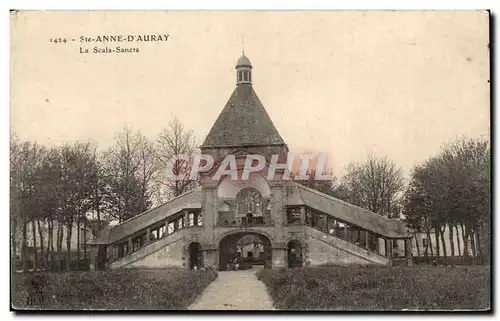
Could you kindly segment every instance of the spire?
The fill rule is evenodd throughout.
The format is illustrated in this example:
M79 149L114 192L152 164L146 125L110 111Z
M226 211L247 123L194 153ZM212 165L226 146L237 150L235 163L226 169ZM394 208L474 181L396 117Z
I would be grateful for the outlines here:
M237 86L212 127L201 147L204 148L220 148L252 146L286 146L283 140L256 94L251 84L251 73L252 65L247 57L244 55L239 58L236 65L237 75Z
M249 59L245 56L244 52L244 48L242 48L242 55L238 60L236 66L237 82L238 86L240 84L252 84L252 77L251 72L252 66Z

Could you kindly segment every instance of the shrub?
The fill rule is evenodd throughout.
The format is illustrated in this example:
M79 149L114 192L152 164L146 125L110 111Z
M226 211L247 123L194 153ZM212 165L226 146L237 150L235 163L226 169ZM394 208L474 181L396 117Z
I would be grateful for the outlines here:
M338 267L310 267L306 269L299 269L265 270L259 271L258 276L266 285L277 309L310 310L400 310L404 309L417 310L486 309L490 308L489 267L485 266L463 267L431 267L427 266L419 267Z
M12 303L14 308L66 310L71 309L125 309L129 310L144 309L158 310L169 309L186 309L202 291L205 287L218 276L214 270L196 271L177 269L140 270L131 269L129 270L120 270L89 272L46 273L14 274L12 278Z

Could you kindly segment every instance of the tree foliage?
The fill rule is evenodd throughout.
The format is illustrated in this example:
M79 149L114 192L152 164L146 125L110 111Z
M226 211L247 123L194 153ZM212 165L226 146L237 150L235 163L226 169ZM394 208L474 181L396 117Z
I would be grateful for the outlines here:
M482 139L475 139L461 138L443 147L440 154L415 167L413 171L409 185L405 193L404 212L406 222L416 231L422 231L430 235L431 232L435 233L437 240L442 242L443 255L447 257L444 235L446 227L457 233L461 232L463 243L462 255L469 255L470 250L474 256L483 254L489 247L487 243L489 238L490 194L490 152L489 141ZM453 233L451 233L450 242L452 246L453 256L455 251ZM439 255L440 247L436 244L436 255ZM469 239L473 248L468 248ZM477 247L481 253L474 253Z
M157 199L160 201L181 195L197 185L197 180L190 177L192 163L192 159L197 149L196 144L196 139L191 130L186 130L182 123L175 117L165 128L163 128L156 141L154 155L159 167L155 180L157 184ZM171 166L172 174L178 176L178 180L167 176L167 166Z
M192 155L195 150L195 141L191 131L186 130L178 120L174 119L159 135L157 141L152 141L139 132L126 127L116 135L114 144L106 150L102 151L92 142L79 142L67 143L62 146L47 148L35 142L21 141L16 134L12 135L10 145L10 213L12 254L14 258L20 257L25 271L32 267L39 268L50 267L64 258L66 270L73 259L76 251L77 269L81 258L87 259L87 247L86 240L108 224L116 222L122 222L147 210L152 206L154 198L162 191L162 201L185 192L194 186L196 182L188 179L172 184L162 181L165 177L165 163L172 157L183 154ZM177 171L185 169L183 164ZM76 236L77 241L75 250L74 240Z
M391 161L385 157L379 157L375 155L371 155L363 162L350 164L341 180L340 184L336 190L336 196L350 203L367 209L378 214L389 217L399 217L402 195L404 188L403 172Z

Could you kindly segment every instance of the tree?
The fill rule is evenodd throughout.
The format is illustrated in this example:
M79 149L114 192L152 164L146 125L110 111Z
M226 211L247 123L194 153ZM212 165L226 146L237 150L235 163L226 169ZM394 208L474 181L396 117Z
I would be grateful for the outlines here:
M105 208L109 214L115 218L120 223L147 210L151 205L151 192L150 187L154 169L151 146L147 140L140 132L134 133L131 128L125 127L123 131L117 135L115 145L104 154L104 177L107 188L107 192L104 198Z
M396 168L396 165L385 157L378 157L374 155L370 155L367 160L361 163L351 164L348 168L346 173L342 178L337 194L339 196L348 202L384 216L393 217L399 217L399 213L401 209L401 201L404 190L404 182L401 168Z
M21 220L21 169L22 165L21 160L21 144L17 135L13 133L10 140L10 224L11 246L12 257L17 258L18 254L17 251L17 247L19 235L18 231L19 224Z
M452 249L451 255L455 255L453 234L455 230L457 235L456 240L460 250L458 233L462 231L463 248L462 255L467 256L469 252L467 239L471 238L473 256L476 256L475 249L485 248L475 244L481 239L480 234L489 231L486 227L489 222L490 194L490 157L489 142L485 140L461 138L443 147L440 154L428 160L423 164L415 167L409 186L405 194L404 214L407 222L414 230L424 229L429 236L432 229L436 236L436 256L440 257L440 248L439 244L441 240L444 259L446 260L447 254L445 243L444 232L447 226L451 232L449 238ZM487 241L488 237L482 239Z
M158 163L159 168L155 180L158 186L157 193L157 198L159 202L164 201L169 198L176 197L188 191L197 185L197 181L190 178L191 166L190 162L196 150L196 140L191 130L186 130L182 123L175 117L167 127L163 128L157 139L155 149L155 157ZM172 173L177 176L180 176L180 180L167 177L167 165L172 161Z
M85 225L86 216L92 207L91 197L93 193L91 184L94 171L93 164L93 155L91 143L86 142L77 142L72 145L66 145L61 148L62 169L61 174L61 179L62 197L61 202L63 210L60 217L67 230L66 239L66 246L67 254L66 267L68 270L71 259L71 240L74 226L76 226L77 240L77 268L79 263L81 252L81 235L80 235L82 223Z
M11 214L11 232L15 240L12 246L16 247L18 231L20 230L21 244L21 258L23 266L23 270L27 272L29 268L28 237L28 224L31 223L32 237L34 252L34 267L38 268L38 253L36 250L36 233L35 224L41 212L38 206L37 180L36 177L45 156L46 149L38 144L30 142L20 142L16 136L14 135L11 141L10 152L10 167L11 171L10 192L11 198L10 202Z
M468 255L467 245L469 238L471 241L473 256L476 256L476 247L479 251L478 255L482 255L483 249L489 250L489 245L485 247L475 243L481 243L481 239L489 243L490 202L491 198L490 181L491 172L490 165L491 154L488 140L480 138L478 139L473 139L462 137L444 147L441 157L443 166L447 168L447 185L451 202L450 207L450 215L449 219L451 222L461 226L464 245L463 255ZM488 234L486 238L481 238L481 234Z

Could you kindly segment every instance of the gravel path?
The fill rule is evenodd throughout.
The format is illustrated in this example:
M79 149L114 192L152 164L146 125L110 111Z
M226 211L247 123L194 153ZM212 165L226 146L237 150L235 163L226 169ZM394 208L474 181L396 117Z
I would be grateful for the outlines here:
M252 268L252 269L241 271L222 271L218 272L218 278L210 284L196 300L196 301L187 308L190 310L274 310L273 305L270 297L263 282L257 279L255 274L259 268Z

